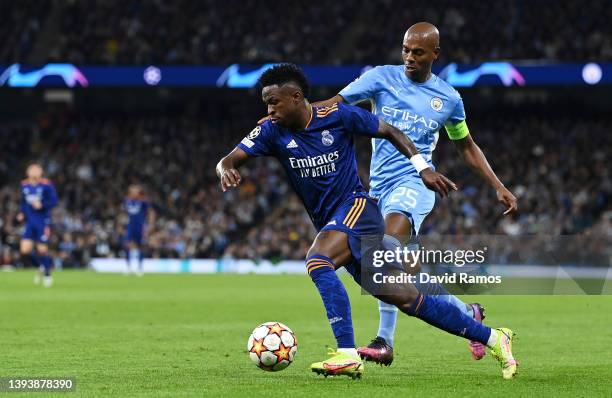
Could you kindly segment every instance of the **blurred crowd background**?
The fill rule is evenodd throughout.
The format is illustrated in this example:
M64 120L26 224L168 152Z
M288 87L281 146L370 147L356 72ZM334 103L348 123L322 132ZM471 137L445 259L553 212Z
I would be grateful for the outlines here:
M473 1L441 0L434 2L395 0L355 0L349 3L338 1L324 1L306 6L299 0L278 1L266 0L225 0L221 8L218 0L148 0L1 0L3 12L11 22L0 27L0 63L66 61L78 64L212 64L273 62L291 60L296 63L309 64L396 63L400 56L402 36L408 26L421 20L431 21L440 28L443 47L441 62L472 63L499 59L585 61L594 60L612 60L612 5L609 0L592 0L587 3L577 0L512 0L502 4Z
M122 239L127 218L120 207L129 183L142 183L157 215L156 224L150 228L147 253L151 257L209 258L228 256L238 258L303 259L315 232L301 203L291 190L276 160L257 159L242 170L244 182L238 189L222 194L214 172L215 163L252 129L258 114L250 110L245 118L224 117L220 106L207 114L160 117L79 116L66 112L60 118L42 114L36 122L0 125L0 151L7 155L0 162L0 240L7 256L14 256L22 226L16 222L20 196L19 181L23 176L25 159L40 159L59 193L60 205L54 212L54 228L51 243L59 258L72 265L85 264L91 256L121 256L124 247ZM612 122L611 116L545 115L506 111L497 114L475 115L469 118L470 129L502 180L519 198L520 212L515 216L502 216L503 207L496 202L495 192L466 167L443 131L434 158L438 169L459 184L460 191L443 200L439 197L432 215L426 219L421 232L426 235L504 234L508 235L545 234L612 233L610 206L612 187L608 156L612 143L612 136L601 133L595 141L591 135L604 131ZM361 177L366 183L370 152L367 140L358 140ZM208 122L213 119L224 120L217 124Z
M27 161L39 160L59 192L60 204L54 212L51 248L58 265L84 267L92 257L123 256L126 216L120 208L129 183L143 184L158 218L150 228L145 254L153 258L202 258L303 259L315 232L300 201L291 191L277 162L260 158L242 170L244 182L239 189L222 194L213 167L249 131L264 112L256 91L245 92L240 98L217 98L213 90L195 104L187 102L177 111L132 112L102 111L93 103L39 107L32 113L0 117L0 265L18 263L18 243L23 226L16 221L20 197L19 186ZM556 61L612 61L612 4L606 0L593 0L587 8L580 1L509 1L502 5L444 0L434 4L412 1L385 0L374 2L326 2L306 7L299 1L274 2L226 0L220 8L218 1L48 0L1 1L3 13L13 21L0 27L0 64L58 61L80 64L216 64L288 61L308 64L399 63L401 38L407 26L422 19L433 22L441 29L443 53L438 63L470 63L501 59ZM488 234L503 235L612 235L610 156L612 113L600 110L547 105L547 92L508 100L503 107L481 109L477 93L466 100L469 128L502 180L519 198L519 214L502 217L503 207L496 202L495 192L466 168L443 131L434 158L439 170L457 182L461 190L438 202L420 231L427 236ZM362 138L357 143L361 176L367 184L370 144ZM339 87L316 92L315 100L333 96ZM130 97L125 93L100 92L100 97ZM569 93L554 93L557 98Z

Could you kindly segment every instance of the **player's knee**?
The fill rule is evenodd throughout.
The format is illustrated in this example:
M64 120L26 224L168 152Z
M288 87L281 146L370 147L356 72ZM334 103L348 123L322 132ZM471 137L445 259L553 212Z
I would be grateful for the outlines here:
M36 249L38 254L41 255L47 255L48 253L48 247L47 245L39 244L41 245L37 245Z
M333 261L328 257L324 255L317 253L310 253L310 251L306 259L306 269L310 277L314 280L315 278L323 273L331 271L335 273L335 265Z
M393 236L400 240L405 241L409 240L411 238L413 230L413 226L411 218L406 214L395 212L393 212L386 215L385 220L385 234Z
M27 255L31 253L33 249L33 245L31 243L27 242L22 242L20 245L20 253L23 255Z

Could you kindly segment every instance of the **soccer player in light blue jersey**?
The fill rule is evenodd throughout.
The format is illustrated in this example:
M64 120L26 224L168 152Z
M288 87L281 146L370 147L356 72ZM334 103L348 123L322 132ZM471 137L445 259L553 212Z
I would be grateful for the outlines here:
M490 166L486 158L471 136L467 125L463 102L458 92L442 79L432 73L432 65L440 53L438 29L433 25L422 21L410 27L404 35L402 52L403 64L378 66L368 71L341 91L335 97L314 104L327 106L340 102L353 104L370 100L373 113L400 130L409 137L432 168L432 153L436 146L442 126L465 162L492 187L496 190L498 200L507 208L504 214L509 214L517 210L517 199L500 181ZM370 177L370 195L378 199L378 204L385 220L385 233L392 243L398 246L407 244L407 238L416 236L423 221L434 207L435 193L424 185L413 165L387 141L373 138ZM393 339L398 309L379 300L380 322L377 337L367 346L358 350L365 359L388 365L393 361ZM466 304L450 294L441 286L429 285L416 287L429 294L436 293L446 298L468 315L479 321L484 318L484 310L478 303ZM473 340L470 344L470 350L474 359L481 359L485 354L485 346Z
M363 365L356 349L348 295L335 270L343 266L363 288L408 315L416 317L444 331L487 345L501 365L503 378L511 378L516 374L517 364L511 353L513 333L510 329L491 329L476 321L440 296L422 294L411 283L387 284L383 293L372 290L371 277L381 269L371 262L367 252L386 247L383 238L385 227L379 208L365 190L358 176L353 136L357 134L388 141L417 169L416 173L427 187L445 196L456 187L454 183L433 170L406 135L371 113L353 106L338 102L328 107L314 107L307 100L309 84L302 71L293 64L284 64L272 68L263 73L259 82L262 87L262 98L267 106L270 119L254 129L226 156L218 164L216 169L223 191L239 185L242 180L238 169L252 157L269 156L276 158L283 167L292 186L302 201L318 233L307 255L306 268L322 299L337 345L329 359L311 364L311 369L318 374L362 377ZM404 267L396 263L384 269L395 277Z

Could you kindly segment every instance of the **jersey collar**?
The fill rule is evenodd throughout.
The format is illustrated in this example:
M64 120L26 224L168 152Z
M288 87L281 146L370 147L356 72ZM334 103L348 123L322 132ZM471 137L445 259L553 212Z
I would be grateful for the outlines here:
M308 122L306 126L303 130L307 130L309 127L314 117L314 109L312 105L310 105L310 117Z

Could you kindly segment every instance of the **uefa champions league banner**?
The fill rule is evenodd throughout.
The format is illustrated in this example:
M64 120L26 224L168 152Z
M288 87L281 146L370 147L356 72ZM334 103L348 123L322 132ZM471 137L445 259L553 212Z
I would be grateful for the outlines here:
M275 64L254 65L204 66L165 66L159 65L137 66L81 66L65 63L52 63L40 66L30 66L18 64L0 65L0 87L152 87L156 86L171 87L214 87L247 88L254 87L260 75ZM453 63L444 66L434 65L433 71L455 87L493 86L510 87L561 85L580 86L612 84L612 63L560 64L545 64L516 61L517 62L487 62L476 65L460 65ZM333 66L321 65L306 65L302 67L313 86L344 86L374 66L368 65Z

